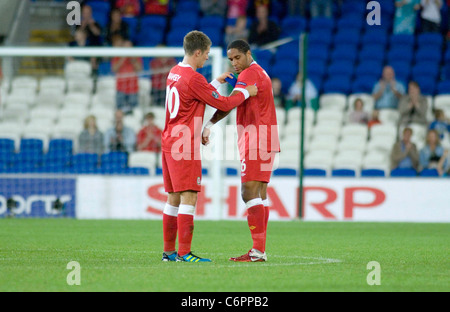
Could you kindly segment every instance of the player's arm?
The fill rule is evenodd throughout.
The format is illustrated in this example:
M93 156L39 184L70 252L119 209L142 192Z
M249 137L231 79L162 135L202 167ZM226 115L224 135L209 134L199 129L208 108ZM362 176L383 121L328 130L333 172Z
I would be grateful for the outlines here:
M216 110L216 111L211 118L207 123L204 128L202 134L202 144L204 145L208 145L209 143L209 138L211 130L210 129L212 126L227 116L228 116L231 111L226 111ZM234 96L240 92L238 91L233 91L230 96Z
M243 103L246 99L257 94L257 86L250 86L244 89L240 89L238 93L234 95L227 97L220 95L215 86L211 84L207 83L206 79L202 75L197 75L191 79L189 85L194 97L203 102L217 109L224 111L228 111Z

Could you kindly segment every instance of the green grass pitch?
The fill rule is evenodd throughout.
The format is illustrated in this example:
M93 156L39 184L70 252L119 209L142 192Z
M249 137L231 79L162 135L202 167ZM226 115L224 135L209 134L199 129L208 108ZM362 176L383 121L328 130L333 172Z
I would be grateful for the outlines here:
M0 291L91 292L127 291L148 292L318 292L376 291L391 292L450 292L450 224L387 223L315 222L269 222L267 247L268 261L264 263L235 263L228 261L229 257L244 254L252 245L246 221L196 221L192 251L200 256L211 257L214 263L161 263L162 243L162 221L128 220L20 219L0 219ZM80 285L68 285L67 276L73 271L66 265L71 261L77 261L81 268L79 272ZM368 285L367 276L376 272L366 265L372 261L379 263L377 274L379 285Z

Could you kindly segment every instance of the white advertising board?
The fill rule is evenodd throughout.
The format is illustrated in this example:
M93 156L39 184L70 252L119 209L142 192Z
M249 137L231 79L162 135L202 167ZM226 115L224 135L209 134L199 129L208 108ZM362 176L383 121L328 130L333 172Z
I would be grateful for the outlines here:
M349 178L310 178L304 180L302 219L306 221L367 221L430 222L450 222L450 181L446 179L430 179L422 178L412 179L390 178L361 179ZM77 218L88 219L101 219L105 218L122 219L161 219L164 205L167 198L161 177L129 177L79 176L77 180L77 191L76 212ZM199 193L196 214L196 219L219 219L246 220L245 207L240 196L240 178L226 178L224 184L222 209L213 206L211 196L213 192L209 179L205 176L202 181L202 192ZM298 218L298 178L273 178L268 188L268 197L270 204L270 220L290 220Z

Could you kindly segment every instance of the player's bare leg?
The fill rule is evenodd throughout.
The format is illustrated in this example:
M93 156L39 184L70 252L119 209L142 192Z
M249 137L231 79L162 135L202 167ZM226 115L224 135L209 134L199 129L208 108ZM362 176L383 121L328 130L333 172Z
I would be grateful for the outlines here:
M266 227L265 220L265 210L261 196L261 192L264 183L259 181L250 181L242 183L242 198L246 204L247 212L247 219L253 242L253 247L248 253L236 258L230 258L230 260L240 262L257 262L266 261L267 258L265 252L265 231Z
M163 233L164 249L163 254L162 261L175 261L177 256L176 247L175 249L177 234L178 212L181 199L180 197L180 193L169 193L168 197L163 213Z

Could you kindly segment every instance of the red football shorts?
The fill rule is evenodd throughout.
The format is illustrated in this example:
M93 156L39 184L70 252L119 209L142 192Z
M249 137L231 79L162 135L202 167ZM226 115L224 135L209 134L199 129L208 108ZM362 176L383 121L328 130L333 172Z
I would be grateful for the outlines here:
M244 156L242 153L240 154L241 162L241 181L242 183L250 181L257 181L269 183L275 158L276 152L266 152L258 150L246 150Z
M201 186L202 169L201 160L194 160L194 154L183 154L184 158L178 153L175 160L170 152L162 152L161 156L162 158L162 168L165 191L169 193L175 192L190 191L188 190L200 192ZM181 156L181 160L177 158Z

